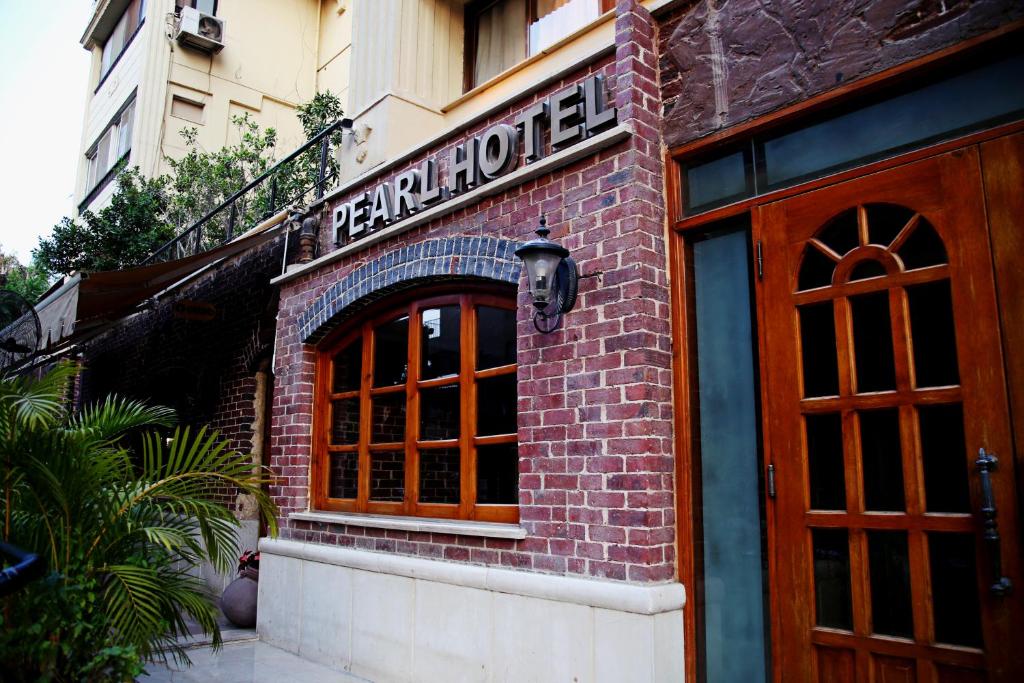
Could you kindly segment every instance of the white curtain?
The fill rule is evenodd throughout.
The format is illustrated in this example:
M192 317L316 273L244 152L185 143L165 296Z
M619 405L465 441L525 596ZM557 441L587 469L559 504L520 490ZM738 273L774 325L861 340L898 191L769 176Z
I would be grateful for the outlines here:
M497 3L481 12L478 21L477 41L474 68L474 85L480 84L526 58L526 0L506 0Z

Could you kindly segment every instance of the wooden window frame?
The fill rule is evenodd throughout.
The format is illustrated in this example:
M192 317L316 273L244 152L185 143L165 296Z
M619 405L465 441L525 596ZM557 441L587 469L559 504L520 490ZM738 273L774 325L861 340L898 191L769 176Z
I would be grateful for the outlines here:
M481 83L474 83L475 62L478 36L479 17L484 11L506 0L475 0L466 4L464 10L464 69L463 92L468 92ZM537 0L526 0L524 4L526 13L524 25L525 41L527 53L522 60L529 59L529 30L532 23L538 20ZM603 14L614 9L615 0L599 0L600 4L599 14Z
M462 285L457 292L449 288L418 289L414 295L388 300L386 307L376 307L328 339L318 351L315 375L311 477L311 503L314 510L513 523L519 520L518 504L477 504L477 455L479 446L518 443L518 433L477 437L477 393L479 380L517 374L518 363L477 370L477 307L484 306L516 311L515 296L493 288ZM460 368L458 374L420 381L420 336L413 333L423 309L452 304L460 305ZM410 316L406 383L385 387L373 387L374 329L404 315ZM460 452L460 500L458 504L419 502L419 451L456 447ZM419 395L421 390L454 384L460 387L460 431L457 439L429 441L419 440ZM401 450L405 453L403 501L374 501L369 498L371 452ZM403 392L406 398L405 441L389 443L371 443L372 397ZM330 498L329 493L329 457L333 452L354 452L358 454L357 495L355 499ZM359 401L359 436L355 444L339 445L330 444L332 400L357 397ZM334 356L357 340L361 340L360 389L336 393L332 391Z

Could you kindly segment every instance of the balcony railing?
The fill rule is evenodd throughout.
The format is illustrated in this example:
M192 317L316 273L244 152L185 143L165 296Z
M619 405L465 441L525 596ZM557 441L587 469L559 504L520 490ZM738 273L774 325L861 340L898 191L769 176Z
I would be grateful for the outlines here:
M340 142L340 129L351 125L349 120L340 119L325 128L304 144L215 207L179 235L156 250L139 265L145 265L183 258L204 252L232 240L237 232L238 224L242 220L242 231L255 226L246 224L255 219L267 219L285 207L295 204L304 204L323 197L325 189L338 173L330 166L331 146ZM296 169L296 163L315 163L317 171L312 184L302 185L305 180L301 168ZM312 157L319 145L319 158Z

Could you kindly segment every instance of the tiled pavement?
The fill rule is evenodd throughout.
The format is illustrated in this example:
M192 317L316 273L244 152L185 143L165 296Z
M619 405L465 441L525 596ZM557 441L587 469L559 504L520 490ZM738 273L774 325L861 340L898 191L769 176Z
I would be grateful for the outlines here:
M363 679L320 665L252 638L225 643L219 652L215 653L208 647L199 647L187 650L193 666L177 671L155 664L149 667L149 675L137 679L145 683L207 683L284 683L294 681L306 683L367 683Z

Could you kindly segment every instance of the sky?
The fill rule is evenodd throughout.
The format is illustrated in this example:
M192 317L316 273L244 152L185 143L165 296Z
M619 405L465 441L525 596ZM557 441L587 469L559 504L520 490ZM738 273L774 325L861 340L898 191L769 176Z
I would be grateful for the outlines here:
M16 254L22 264L27 264L40 236L48 235L53 225L73 211L73 194L78 162L90 56L78 42L87 25L93 4L90 0L0 0L0 155L0 203L6 214L0 225L0 251Z

